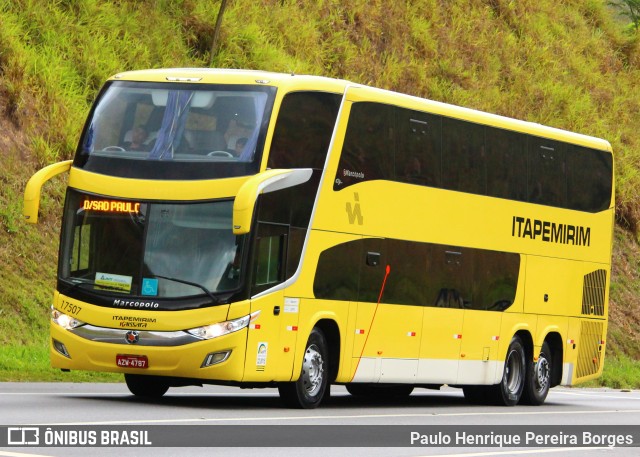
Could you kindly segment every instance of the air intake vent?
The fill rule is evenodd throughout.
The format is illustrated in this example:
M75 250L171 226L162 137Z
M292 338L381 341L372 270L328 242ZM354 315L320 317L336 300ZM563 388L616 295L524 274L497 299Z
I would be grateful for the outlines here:
M604 322L596 321L583 320L581 323L581 332L579 344L577 370L576 373L577 378L581 378L587 376L597 373L603 361L603 336Z
M582 306L582 315L589 315L604 316L606 281L607 274L606 270L600 269L588 274L584 278Z

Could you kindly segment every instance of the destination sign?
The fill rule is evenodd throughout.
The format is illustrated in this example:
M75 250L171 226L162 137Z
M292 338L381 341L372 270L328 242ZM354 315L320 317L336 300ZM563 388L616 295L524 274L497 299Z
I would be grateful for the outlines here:
M139 213L141 204L137 202L123 201L109 200L99 199L101 200L86 198L82 204L82 208L85 210L122 213Z

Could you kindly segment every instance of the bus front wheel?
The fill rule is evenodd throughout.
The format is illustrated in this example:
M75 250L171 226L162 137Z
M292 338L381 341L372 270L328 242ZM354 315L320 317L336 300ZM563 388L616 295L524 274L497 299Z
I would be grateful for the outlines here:
M313 328L306 345L300 376L296 382L280 383L278 387L280 396L287 407L296 408L310 409L318 407L329 390L328 381L329 376L328 351L325 336L319 328Z
M523 392L527 372L524 346L519 336L514 336L512 339L508 348L503 371L503 375L500 383L491 387L494 399L496 404L507 406L514 406L519 402Z
M169 384L162 377L149 375L124 374L124 378L128 388L133 395L148 398L160 398L169 390Z

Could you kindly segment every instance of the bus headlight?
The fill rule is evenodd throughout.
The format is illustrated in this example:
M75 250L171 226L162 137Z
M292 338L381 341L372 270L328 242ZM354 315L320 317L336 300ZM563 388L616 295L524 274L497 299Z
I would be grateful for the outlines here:
M66 330L70 330L85 324L85 322L79 320L74 317L67 315L56 309L52 307L51 312L51 317L52 321Z
M232 320L186 330L190 334L202 339L211 339L238 331L248 326L250 322L256 320L260 312L259 310L249 315L244 316L240 318Z

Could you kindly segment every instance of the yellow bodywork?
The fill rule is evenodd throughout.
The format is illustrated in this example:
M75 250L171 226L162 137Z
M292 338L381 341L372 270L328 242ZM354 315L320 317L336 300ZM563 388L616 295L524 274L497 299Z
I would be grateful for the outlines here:
M102 307L55 294L54 307L65 313L69 302L82 312L74 317L98 327L123 328L118 316L152 318L145 330L164 332L184 330L244 316L259 310L261 315L246 329L212 340L171 347L108 344L81 338L51 323L51 338L67 346L71 359L51 348L52 365L57 368L136 373L136 369L115 366L116 354L145 354L149 360L148 374L248 383L294 380L298 378L306 344L310 332L319 321L333 322L339 331L337 383L356 381L422 384L494 384L500 381L507 347L514 334L528 335L532 343L534 359L549 335L556 335L563 347L563 384L571 384L596 377L602 373L603 358L579 357L580 344L589 344L604 355L608 293L603 317L581 316L583 277L590 272L602 268L610 275L613 202L608 210L593 214L387 181L367 181L336 192L333 187L352 102L378 101L611 151L607 142L563 131L331 79L244 71L174 69L131 72L114 75L113 80L205 83L267 84L279 87L273 111L276 113L286 92L312 90L345 94L298 273L283 285L244 302L189 311L126 310ZM338 244L364 238L386 238L516 253L520 254L520 272L515 302L507 311L499 312L316 299L312 288L320 253ZM236 197L234 208L235 233L249 232L257 196L273 181L290 174L292 170L267 170L265 153L260 174L250 177L200 181L160 181L117 178L71 168L68 186L93 194L124 198L191 201ZM544 242L512 236L514 216L591 227L590 247ZM40 185L53 175L69 169L70 161L46 168L34 176L25 194L25 213L31 223L36 221ZM200 367L207 353L231 349L233 354L225 362L206 368ZM265 151L269 148L274 126L274 114L267 132ZM578 370L579 363L596 363L593 369ZM358 205L360 219L352 217L354 205Z

